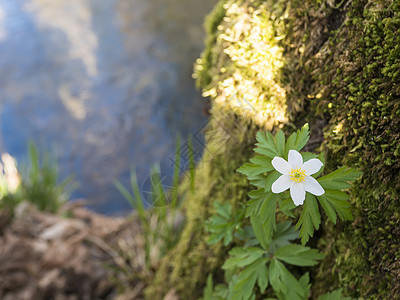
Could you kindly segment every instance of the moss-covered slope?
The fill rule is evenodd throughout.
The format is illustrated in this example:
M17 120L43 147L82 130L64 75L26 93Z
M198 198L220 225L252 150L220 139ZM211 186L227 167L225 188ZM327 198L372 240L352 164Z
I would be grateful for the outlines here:
M161 266L158 270L153 285L148 288L146 292L148 299L162 299L165 294L171 290L175 290L182 299L196 299L200 296L207 277L208 272L213 272L222 266L227 250L220 245L210 246L206 243L208 237L203 228L203 222L214 213L213 202L218 201L229 201L235 209L239 203L244 203L247 199L247 194L250 189L245 178L241 174L234 172L248 159L254 143L255 130L239 121L236 115L215 111L206 131L206 146L202 160L197 166L193 194L187 186L189 182L184 182L183 188L187 190L184 205L187 221L181 237L177 245L163 260Z
M375 299L394 299L400 297L400 264L398 260L400 245L400 171L400 1L366 0L339 1L329 0L285 0L271 1L221 0L207 20L208 37L205 50L195 69L195 75L206 96L210 96L213 105L211 121L203 163L199 166L195 195L185 199L188 222L180 242L164 261L154 284L149 290L149 295L160 297L173 287L183 299L195 299L205 281L208 272L216 271L228 249L206 246L207 237L201 223L210 216L213 201L229 201L233 204L246 201L246 192L250 189L243 175L235 173L235 169L251 156L251 147L256 126L269 130L284 125L287 132L307 121L311 124L313 147L320 146L327 154L328 169L346 165L362 170L364 174L351 191L355 221L336 225L326 222L314 241L328 256L313 276L313 297L336 287L344 287L347 295ZM212 155L206 149L214 149L219 143L223 145ZM228 124L228 136L234 139L228 140L224 124Z

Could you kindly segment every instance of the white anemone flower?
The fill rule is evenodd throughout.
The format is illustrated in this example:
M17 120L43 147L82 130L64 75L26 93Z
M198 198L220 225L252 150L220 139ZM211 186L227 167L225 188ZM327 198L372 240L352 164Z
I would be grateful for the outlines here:
M289 150L288 157L288 161L280 157L275 156L272 161L272 165L278 172L282 174L272 185L271 189L273 193L280 193L285 191L290 188L290 195L293 201L296 206L303 204L305 199L306 191L314 195L319 196L325 193L325 191L315 178L311 176L319 171L323 164L319 159L315 158L309 160L304 163L301 154L295 150Z

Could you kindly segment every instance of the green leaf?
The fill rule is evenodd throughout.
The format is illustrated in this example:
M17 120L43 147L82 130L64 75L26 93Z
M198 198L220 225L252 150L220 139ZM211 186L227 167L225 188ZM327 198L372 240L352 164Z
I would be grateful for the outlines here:
M246 163L243 165L238 169L237 168L237 172L241 173L249 177L261 174L267 172L271 171L273 169L272 165L261 165L250 163Z
M337 290L330 292L327 293L318 297L317 300L350 300L353 298L349 297L346 297L342 296L342 289L337 289Z
M232 296L228 299L237 300L247 300L253 298L254 294L253 290L257 279L257 275L253 273L248 277L244 277L244 275L241 276L239 275L232 288Z
M215 299L212 300L223 300L227 299L229 294L229 290L227 286L224 284L219 284L215 286L215 290L214 293Z
M222 203L220 202L214 202L214 205L213 203L216 212L225 219L228 220L232 218L232 208L229 202Z
M321 221L321 217L319 211L317 202L314 196L310 193L306 193L306 197L302 213L298 222L295 227L296 229L300 228L300 234L302 246L306 244L310 237L312 237L314 233L314 228L318 230Z
M274 232L276 228L276 222L275 217L277 202L277 195L270 192L263 192L263 193L259 190L249 193L249 197L256 197L246 203L248 206L246 210L246 217L250 216L253 229L261 245L265 248L267 242L271 241Z
M299 245L294 244L290 244L280 248L275 252L274 256L278 259L287 263L298 266L313 266L318 264L318 260L324 259L324 254L319 252L317 249L313 249Z
M272 240L269 244L269 252L274 253L275 253L276 249L284 246L289 244L289 241L297 239L299 239L299 232L295 230L293 225L292 227L292 221L284 221L286 222L281 222L277 224L276 229L276 231L273 236Z
M277 195L272 193L268 193L267 197L265 198L264 199L260 209L259 215L264 226L268 226L272 228L274 230L276 230L276 222L275 218L277 203Z
M239 268L246 266L253 263L255 261L260 258L266 253L265 250L255 247L244 248L238 247L236 247L229 251L229 253L230 257L226 260L222 268L226 270L232 269Z
M265 188L266 186L266 176L262 175L264 174L259 174L254 176L248 177L249 183L257 187L261 188Z
M275 136L275 141L277 152L278 150L277 156L283 156L285 151L285 136L282 130L279 130Z
M277 155L274 151L274 153L272 152L268 149L266 149L262 147L257 147L253 149L255 153L261 154L272 159L273 158ZM256 145L258 145L257 143Z
M266 264L266 260L264 260L264 262L261 266L261 263L259 267L257 270L258 280L257 278L257 283L260 289L261 293L264 293L269 283L268 273L268 269Z
M205 288L204 289L203 296L202 300L213 300L213 285L212 274L209 274L207 278L207 283Z
M319 196L317 197L319 201L319 202L330 220L335 224L336 224L337 215L336 214L335 210L328 200L324 197Z
M268 285L268 269L266 265L267 259L265 258L261 258L256 261L250 265L244 268L238 276L232 289L233 293L232 299L245 300L249 299L253 296L254 285L258 284L262 293L264 292Z
M336 213L342 221L349 220L353 220L351 209L351 204L348 202L349 196L344 192L336 190L330 190L326 189L324 194L318 197L319 202L327 214L328 218L334 223L336 224Z
M291 211L297 207L294 203L292 199L291 200L290 195L285 196L285 194L279 194L279 205L280 211L286 215L291 217L294 218L295 216Z
M271 133L270 132L266 132L266 133L260 131L256 134L256 138L258 142L259 143L256 143L257 148L254 149L254 151L261 154L271 158L275 157L277 155L278 151L276 147L274 139Z
M207 242L209 245L215 244L224 239L224 245L226 246L232 242L234 233L241 230L241 221L244 216L244 209L239 209L233 213L232 211L232 207L229 202L222 203L218 202L214 202L214 207L217 214L212 216L205 222L205 229L211 234Z
M353 181L360 177L362 174L362 172L356 170L351 168L343 167L331 173L319 178L318 181L324 189L334 189L338 190L350 187L351 185L347 182L352 181Z
M313 158L317 158L318 156L319 155L309 152L305 152L301 153L303 160L303 162L305 162Z
M309 128L307 123L300 129L302 130L297 130L297 132L292 133L287 140L285 150L285 154L284 158L288 159L288 154L289 150L294 150L299 151L305 146L309 139Z
M262 247L262 248L267 249L269 241L268 238L269 235L273 235L269 232L267 233L266 234L265 229L260 219L257 215L252 215L251 217L250 215L250 220L252 227L254 233L258 242Z
M300 285L303 287L303 290L306 295L309 295L310 293L311 286L310 281L309 274L308 272L304 274L299 280Z
M272 159L268 157L260 156L256 156L250 159L250 161L251 163L262 166L263 166L266 170L268 166L268 171L266 171L264 172L269 172L269 171L274 170L274 168L271 163Z
M301 129L301 130L297 132L297 137L295 145L294 150L300 151L307 143L310 137L309 136L309 126L307 122Z
M309 291L308 285L304 286L304 282L306 278L302 279L301 283L291 274L281 262L274 258L271 261L269 269L269 277L270 283L274 291L279 299L295 300L296 299L307 299Z
M207 242L208 245L213 245L217 243L223 239L225 238L226 233L222 231L220 232L212 233L208 239Z
M294 150L295 148L296 141L297 137L297 133L295 132L293 132L289 137L286 142L284 158L287 160L288 158L288 154L289 150Z
M215 291L214 288L213 283L212 274L209 274L207 278L206 286L203 291L203 297L198 299L199 300L222 300L227 299L228 291L227 287L223 284L219 284L215 286Z
M267 192L266 193L264 189L257 189L259 190L254 190L248 193L248 196L252 199L247 202L246 215L247 218L251 215L255 215L259 213L263 202L271 193Z

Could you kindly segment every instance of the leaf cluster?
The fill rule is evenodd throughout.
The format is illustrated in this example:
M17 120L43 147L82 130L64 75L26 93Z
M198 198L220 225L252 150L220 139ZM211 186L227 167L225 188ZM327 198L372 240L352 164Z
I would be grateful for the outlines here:
M256 238L258 243L253 246L245 247L236 247L229 251L229 257L224 263L223 268L227 274L231 274L228 287L223 288L219 285L218 292L212 293L212 282L209 282L205 290L203 299L225 299L242 300L255 299L255 290L257 289L263 294L270 285L279 299L307 299L310 288L308 273L298 279L286 268L285 264L297 266L312 266L317 264L319 260L325 256L317 250L308 247L289 243L291 241L299 238L299 233L291 225L291 221L288 221L277 224L277 229L272 239L267 245L263 246L257 235Z
M246 217L250 217L255 233L261 225L266 235L261 241L264 245L270 241L276 229L276 211L279 204L279 210L286 215L294 217L292 210L296 207L291 199L288 191L278 194L271 193L271 185L282 175L272 167L271 161L276 156L288 159L289 150L301 151L309 139L309 129L307 123L301 129L291 134L287 140L281 130L274 136L269 132L258 132L256 136L257 141L255 151L256 155L236 171L246 175L251 184L258 188L250 192L246 210ZM317 179L326 192L322 196L317 197L307 192L303 210L295 228L300 230L301 241L304 246L320 225L321 219L318 202L326 213L329 219L336 224L337 216L342 220L352 220L351 207L348 201L349 196L341 190L352 186L349 182L357 179L362 173L350 168L344 167ZM302 155L304 162L316 157L325 163L324 153L318 155L305 151ZM324 169L322 168L312 177L316 178L321 175Z
M214 202L214 207L216 214L209 218L205 223L205 229L211 233L207 243L211 245L215 244L222 240L225 247L232 242L234 236L240 237L244 235L244 230L242 227L242 220L244 216L244 209L240 209L233 213L232 207L229 202L222 203L218 202Z

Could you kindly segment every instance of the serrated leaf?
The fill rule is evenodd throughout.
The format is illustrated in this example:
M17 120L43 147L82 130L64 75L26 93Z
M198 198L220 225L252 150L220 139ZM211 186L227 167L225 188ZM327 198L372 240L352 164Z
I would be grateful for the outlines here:
M253 149L255 153L261 154L265 156L271 158L275 158L273 157L277 156L277 152L272 152L268 149L266 149L260 146L257 147ZM255 144L258 145L260 144Z
M262 156L256 156L250 159L250 161L251 163L262 166L266 169L270 169L268 171L264 171L264 172L268 172L274 169L271 162L272 160L271 158Z
M227 286L224 284L217 284L215 287L214 296L217 298L212 300L223 300L227 299L229 294L229 290Z
M295 216L291 211L297 207L294 203L290 196L286 198L283 198L286 196L281 196L286 194L279 194L279 205L280 211L286 215L291 217L294 218Z
M276 227L276 231L273 236L272 240L269 244L269 252L274 253L279 248L289 244L289 241L296 240L294 239L299 239L299 232L295 230L293 225L292 227L292 221L284 221L286 222L282 222L278 223Z
M334 190L329 190L329 189L325 191L324 195L327 197L332 198L337 200L346 201L349 199L349 195L346 193L342 191Z
M319 155L309 152L303 152L301 153L303 160L303 162L305 162L313 158L317 158L318 156Z
M227 259L222 267L224 269L229 269L240 268L248 265L252 263L261 257L266 253L263 249L255 247L244 248L238 247L236 247L229 251L229 253L230 257Z
M337 290L330 292L327 293L318 297L317 300L350 300L353 298L349 297L342 296L342 289L337 289Z
M232 207L229 202L222 203L220 202L214 202L214 205L213 203L216 212L221 216L227 220L230 220L232 217Z
M301 129L301 130L297 132L297 136L295 145L294 150L300 151L307 143L309 139L309 126L307 122Z
M309 275L308 271L307 273L304 274L299 280L300 285L302 286L304 291L306 295L309 295L311 287Z
M320 203L323 208L332 222L336 223L336 213L342 221L349 220L353 220L351 209L351 204L347 201L349 197L346 193L341 191L335 190L325 190L324 194L318 197ZM335 211L332 214L332 208Z
M276 222L275 218L277 203L277 194L269 193L268 193L267 197L264 198L259 213L261 220L264 225L267 224L267 226L271 226L275 231L276 227Z
M203 296L202 300L213 300L213 285L212 274L209 274L207 278L207 280L206 287L204 289Z
M260 289L261 293L264 293L266 289L268 286L269 281L268 276L268 269L265 261L258 269L258 273L257 271L258 276L257 283Z
M270 283L274 291L277 293L281 292L282 293L286 293L288 290L288 288L282 280L282 275L281 266L285 267L277 260L272 258L269 268L269 277Z
M297 130L297 132L293 132L289 137L287 140L285 148L284 158L288 159L288 154L289 150L294 150L299 151L305 146L309 139L309 130L307 122L301 129L302 130Z
M289 150L295 150L295 146L297 137L297 133L295 132L293 132L289 137L286 142L284 158L287 160L288 158L288 154Z
M272 158L277 155L278 152L276 147L274 138L270 132L265 132L261 132L261 131L257 133L256 138L258 142L256 145L257 147L253 150L258 153L266 156Z
M254 176L248 177L249 183L257 187L261 188L265 188L266 186L266 176L262 175L264 174L259 174Z
M256 140L261 144L268 144L268 140L264 132L262 131L260 131L256 133Z
M268 285L268 270L266 266L266 258L260 258L251 264L247 266L241 271L236 280L232 288L233 295L232 299L245 300L251 299L256 281L262 290L264 291Z
M256 274L251 274L248 278L244 278L239 275L238 279L237 280L233 286L232 295L229 299L236 300L247 300L252 298L254 294L253 290L257 279Z
M319 202L330 220L335 224L336 224L337 215L334 208L332 206L328 200L324 197L319 196L317 197L319 201Z
M302 246L306 244L310 237L312 237L314 233L314 229L318 230L321 221L321 217L319 211L317 202L314 196L310 193L306 193L306 197L302 213L298 222L295 227L296 229L300 228L300 234Z
M218 202L214 202L214 207L217 214L212 216L206 221L204 225L206 230L211 233L207 243L211 245L215 244L222 240L223 240L225 247L232 241L235 230L241 230L241 221L244 216L244 209L240 209L233 213L232 211L232 207L229 202L222 203Z
M277 156L283 156L285 151L285 136L282 130L279 130L275 136L275 141L277 152Z
M238 172L245 175L249 177L255 176L263 173L271 171L273 169L272 164L271 166L267 165L263 166L256 164L250 163L246 163L240 167L237 171Z
M324 254L319 252L317 249L311 249L310 247L306 247L299 245L294 244L290 244L280 248L275 252L274 256L278 259L289 264L300 266L313 266L318 264L318 260L324 259Z
M271 193L263 191L265 190L263 189L257 189L259 190L254 190L248 193L248 196L252 199L247 202L246 213L245 217L249 217L249 216L258 214L260 212L261 206L263 202Z
M208 224L209 227L214 227L218 225L225 225L227 223L227 219L222 217L223 216L218 215L214 215L208 219L205 223Z
M255 199L260 198L265 196L270 193L265 192L265 190L263 189L256 189L258 190L253 190L248 193L248 195L251 199Z
M271 261L269 271L269 277L270 283L274 291L280 300L281 299L293 300L300 299L307 299L309 291L307 287L300 283L286 268L282 263L277 260L274 257ZM303 284L304 278L302 282Z
M266 233L263 224L260 219L257 215L252 215L251 217L250 215L250 220L254 234L255 234L256 239L258 242L262 247L262 248L267 249L269 241L267 237L270 235L272 235L270 232Z
M351 186L348 182L356 180L356 179L362 175L362 172L356 170L351 168L343 167L331 173L317 179L318 181L324 189L333 189L338 190L350 187Z
M208 246L209 245L213 245L217 243L223 239L225 235L225 232L218 232L220 233L215 233L211 234L207 241Z
M258 196L258 197L251 200L247 203L246 216L250 216L253 229L255 234L261 245L265 248L268 242L271 241L274 232L276 228L276 221L275 217L277 202L277 195L269 192L265 192L261 194L260 192L254 192L251 197Z

